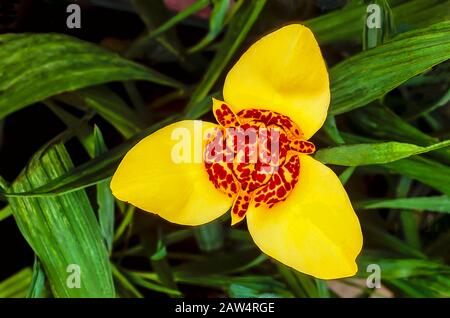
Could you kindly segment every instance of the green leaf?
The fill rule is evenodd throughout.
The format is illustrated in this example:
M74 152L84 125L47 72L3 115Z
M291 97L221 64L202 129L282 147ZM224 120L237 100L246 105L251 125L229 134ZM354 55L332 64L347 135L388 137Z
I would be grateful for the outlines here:
M308 277L302 275L302 273L299 273L292 269L279 262L274 262L277 268L283 279L289 287L291 291L295 297L317 297L316 286L310 281Z
M292 297L292 294L286 291L286 286L272 277L263 275L245 275L237 276L215 275L199 275L180 273L175 273L175 277L177 282L185 284L199 286L223 289L229 289L232 284L239 284L255 290L263 290L267 293L273 293L282 295L285 297ZM157 277L154 273L138 272L133 272L134 274L147 280L157 281Z
M135 286L131 283L127 277L118 270L114 264L111 264L113 276L114 276L116 283L118 283L121 288L122 293L125 292L129 293L132 297L142 298L144 297Z
M165 244L163 241L163 235L161 227L157 227L152 233L142 232L140 234L141 241L143 246L144 252L151 264L153 269L158 276L159 279L163 285L174 290L179 290L174 280L172 269L168 261L167 256L167 252Z
M164 293L170 296L174 296L178 297L183 295L180 292L180 291L154 283L144 279L138 275L130 271L126 271L125 275L132 283L143 288L158 292Z
M196 0L192 5L178 13L159 27L153 30L145 37L145 42L153 38L157 37L168 30L174 27L174 26L188 17L205 8L209 5L210 0Z
M130 47L126 53L126 57L136 57L140 55L140 53L149 53L150 50L158 51L158 45L155 45L155 42L164 48L166 52L161 52L164 54L158 54L166 57L167 53L177 58L182 67L186 65L184 49L180 43L174 30L165 30L169 31L164 34L160 34L154 38L146 36L137 39L137 41ZM148 30L153 30L163 23L168 18L169 13L163 0L155 0L151 1L145 0L131 0L132 3L136 11L145 24Z
M415 157L410 159L404 159L386 164L382 165L389 170L419 181L432 187L442 192L448 196L450 196L450 184L448 181L450 177L450 168L446 165L441 164L432 160L419 157Z
M450 174L450 169L448 166L432 160L423 158L419 156L415 156L415 157L403 159L378 166L388 171L402 175L409 178L417 180L438 190L450 196L450 184L447 182ZM342 133L347 143L362 142L374 142L372 138L358 136L346 133Z
M115 294L107 252L102 240L98 224L85 191L75 191L69 194L46 198L10 198L9 202L19 229L42 263L51 287L52 292L55 297L114 297ZM22 192L31 190L59 176L73 167L72 163L63 145L57 144L50 147L46 146L35 156L11 186L12 191ZM71 265L79 266L80 274L80 288L71 288L68 282L77 272L71 272Z
M285 296L271 292L267 292L263 290L260 290L248 287L244 285L234 283L230 285L228 292L230 298L281 298L285 297Z
M50 290L48 284L43 266L39 259L35 255L35 259L33 267L33 271L32 280L28 293L27 298L50 298L52 295Z
M428 146L439 142L440 140L424 133L404 120L386 107L381 105L370 105L366 107L355 111L350 114L355 125L362 131L371 136L386 140L392 140L409 143L413 143L422 146ZM448 161L450 164L450 151L449 147L444 149L440 149L430 154L434 157Z
M12 211L10 206L8 204L7 206L1 209L0 212L0 221L2 221L6 219L10 216L12 215Z
M25 298L27 295L27 291L32 280L32 273L31 268L27 267L18 272L0 283L0 298Z
M430 197L418 197L406 198L390 199L372 200L359 202L356 204L356 208L367 209L378 209L383 208L412 210L427 211L443 213L450 213L450 198L447 196L432 196Z
M430 113L441 107L449 105L450 101L450 89L447 89L446 93L437 101L428 106L423 109L422 108L416 113L411 115L406 119L410 120L413 120L423 116L425 116Z
M321 15L312 19L303 22L311 28L321 45L341 41L361 42L361 36L365 23L365 19L367 4L361 2L357 4L348 5L342 9L333 11L327 14ZM395 18L395 23L397 30L404 31L420 27L423 27L446 20L447 16L448 0L416 0L412 1L396 0L390 0L389 3L392 8L392 14Z
M402 240L395 236L390 234L384 230L378 228L370 224L365 224L363 228L364 228L365 237L370 240L382 245L383 249L390 251L394 251L399 254L404 256L425 259L426 255L422 252L414 247L407 244Z
M75 191L82 188L96 184L112 176L119 162L128 150L141 139L147 135L161 128L174 121L175 117L168 117L167 119L159 122L149 127L117 147L77 167L72 168L55 179L47 180L47 183L41 186L23 193L15 193L10 190L2 195L8 197L33 196L37 197L58 194Z
M174 270L177 274L196 275L228 274L242 271L260 264L268 258L261 255L260 251L252 247L236 251L230 251L226 253L216 253L212 258L211 256L204 259L185 263L176 267Z
M372 101L382 97L387 93L411 78L450 58L450 41L448 35L450 31L450 20L422 29L416 30L399 35L390 41L373 49L362 52L341 62L330 70L332 102L330 108L330 113L334 115L341 114L365 105Z
M421 241L420 236L419 221L416 213L410 213L409 211L401 210L400 213L400 218L399 218L402 230L403 235L406 242L411 246L419 250L421 249ZM398 184L396 188L396 195L398 199L406 198L411 189L412 179L405 177L401 177Z
M339 145L345 143L345 142L340 133L337 127L336 123L335 116L331 115L328 115L325 122L323 126L324 131L333 142Z
M126 210L125 214L123 217L122 221L117 228L115 235L113 240L114 242L120 239L125 232L125 231L131 223L133 219L135 210L135 206L129 205Z
M86 121L92 117L92 114L89 114L85 120L79 118L71 114L55 103L47 99L44 103L67 127L74 130L77 137L90 157L94 157L94 150L93 129L86 124Z
M370 264L377 264L380 266L382 279L388 280L393 279L408 278L418 276L430 276L438 274L450 274L450 267L445 265L428 260L420 259L406 259L383 258L364 255L358 258L358 263L361 269L365 269ZM360 270L357 275L361 277L367 277L372 273L363 271L365 270Z
M139 80L144 80L160 84L182 88L180 83L166 76L148 68L122 58L95 45L61 34L5 34L0 36L0 119L15 111L29 105L60 93L98 84L114 81Z
M208 94L235 54L242 43L261 12L266 2L265 0L249 0L244 2L240 9L235 15L229 26L224 38L218 49L216 54L204 76L202 80L197 86L191 97L190 101L186 108L186 112L190 113Z
M207 34L201 41L191 48L190 48L188 52L191 53L197 52L201 50L207 46L219 35L222 30L224 26L226 16L230 6L230 0L214 0L213 3L213 8L211 13L209 26L209 30Z
M109 186L110 182L110 178L109 178L101 182L96 185L97 191L98 217L101 232L102 236L105 241L107 248L110 254L112 250L114 232L114 198L111 190ZM99 128L96 125L94 128L94 142L95 156L97 157L106 152L107 148L103 138L103 136Z
M416 277L408 279L399 279L389 280L387 284L390 285L399 290L407 297L430 298L446 298L450 297L450 280L448 279L448 275L435 275L431 276L421 277Z
M144 127L142 122L134 111L127 106L127 105L116 93L104 86L98 86L79 90L75 92L58 96L55 98L75 107L82 105L95 111L119 131L125 138L129 138L135 134L139 133Z
M419 154L450 146L450 139L427 147L423 147L405 143L393 142L370 144L363 144L347 145L324 149L317 151L315 158L323 163L347 166L356 166L388 163Z
M380 10L380 27L369 27L368 22L371 18L371 16L374 12L371 11L367 12L364 18L366 22L364 25L363 34L363 49L365 50L373 48L387 41L395 32L395 27L393 19L393 14L390 5L387 0L375 0L372 3L377 5Z
M195 228L194 231L196 240L199 247L202 251L209 252L220 250L224 246L224 242L225 238L224 235L224 231L222 223L218 220L215 220L209 223Z
M331 298L330 291L328 288L327 282L324 280L318 279L316 278L315 280L318 293L319 297L322 298Z
M339 176L340 182L341 180L342 185L345 185L352 175L353 175L354 171L357 168L354 166L349 166L351 167L347 167Z

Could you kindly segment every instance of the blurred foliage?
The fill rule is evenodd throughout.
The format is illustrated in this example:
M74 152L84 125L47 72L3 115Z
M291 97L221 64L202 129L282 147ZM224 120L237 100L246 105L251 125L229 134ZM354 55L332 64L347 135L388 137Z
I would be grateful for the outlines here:
M350 1L342 7L331 6L327 1L199 0L179 13L168 10L162 1L89 1L90 6L142 19L142 29L136 38L116 39L117 47L56 33L12 33L0 35L0 143L15 141L2 133L10 117L26 107L47 107L54 115L43 126L58 118L68 128L40 147L14 181L0 178L0 222L14 218L18 230L36 255L34 262L0 282L0 297L142 297L146 296L313 297L450 297L450 218L449 81L450 33L449 0L386 0L369 2L380 5L383 17L381 29L369 29L366 24L368 1ZM333 166L345 186L361 221L365 240L357 277L332 281L323 281L295 271L261 254L243 225L231 229L227 217L198 228L181 228L114 199L108 187L110 178L124 154L141 138L172 122L182 119L211 118L211 96L219 97L224 77L241 52L259 37L275 28L293 21L300 21L313 29L330 68L332 99L329 115L323 129L312 139L320 148L314 158ZM80 289L67 288L67 264L78 264L83 270L83 283ZM367 269L370 264L380 265L382 289L369 289L364 281L372 274ZM82 146L85 156L73 150L73 140ZM209 19L200 18L197 13L209 8ZM1 152L1 157L15 158L15 152ZM2 261L14 263L12 256ZM18 131L27 127L11 127Z

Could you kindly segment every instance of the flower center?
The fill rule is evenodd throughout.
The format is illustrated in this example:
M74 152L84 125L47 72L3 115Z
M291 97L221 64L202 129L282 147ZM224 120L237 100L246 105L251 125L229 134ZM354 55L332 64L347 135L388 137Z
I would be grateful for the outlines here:
M263 205L270 208L277 203L285 200L292 191L298 181L300 169L299 153L311 153L315 152L315 146L310 142L303 140L301 131L288 117L272 111L256 109L247 109L234 114L225 103L214 109L214 113L221 127L216 129L209 135L205 151L205 167L211 181L217 188L231 197L237 195L232 210L233 219L239 220L244 217L249 205L253 202L256 207Z

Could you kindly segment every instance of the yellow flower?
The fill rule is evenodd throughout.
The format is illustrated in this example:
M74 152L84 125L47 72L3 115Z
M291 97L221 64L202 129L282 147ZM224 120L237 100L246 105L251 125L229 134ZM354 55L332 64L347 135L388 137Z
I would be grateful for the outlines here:
M359 221L344 189L334 172L308 155L316 149L308 140L324 124L330 99L328 73L318 45L311 31L300 24L291 24L263 37L246 51L227 75L223 90L224 102L213 99L213 112L220 125L198 121L181 121L165 127L145 138L127 153L112 179L111 188L117 198L130 203L143 210L154 213L171 222L184 225L201 225L218 218L231 208L232 225L246 218L248 229L255 243L264 253L297 270L324 279L331 279L352 276L357 272L356 258L362 247L362 237ZM237 148L240 132L250 128L258 130L257 138ZM180 148L180 138L183 134L189 136L186 147ZM271 160L262 162L262 152ZM174 160L174 154L181 154L181 160ZM256 152L256 161L247 160ZM271 142L278 147L274 150L268 146ZM224 160L226 155L232 155L232 160ZM225 146L221 152L217 145Z

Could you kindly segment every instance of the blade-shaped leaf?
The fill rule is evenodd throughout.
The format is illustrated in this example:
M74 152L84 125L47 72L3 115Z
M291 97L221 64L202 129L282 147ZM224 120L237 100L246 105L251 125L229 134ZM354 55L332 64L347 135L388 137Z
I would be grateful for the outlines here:
M114 198L112 194L111 190L109 186L110 178L109 178L101 182L96 185L97 191L98 216L100 228L101 233L106 244L108 250L111 254L114 234ZM97 157L106 152L107 148L103 138L103 136L99 128L96 125L94 128L94 142L95 156Z
M133 135L137 133L143 128L143 124L134 111L128 107L124 101L114 92L106 87L98 86L78 90L72 93L59 95L55 98L75 107L84 106L93 110L114 126L125 138L129 138Z
M12 211L9 205L1 209L0 210L0 221L4 220L5 219L12 215Z
M369 209L387 208L392 209L396 209L419 210L437 212L446 213L450 213L450 198L447 196L433 196L429 197L416 197L406 198L379 200L372 200L360 202L356 204L356 208Z
M30 298L48 298L52 295L50 290L48 284L43 266L37 256L35 258L33 269L32 281L29 289L27 297Z
M50 283L52 292L55 297L114 297L115 294L110 266L107 252L102 240L98 224L85 191L76 191L71 193L55 197L41 198L10 198L9 201L14 217L21 232L40 260ZM57 144L37 154L14 182L11 186L11 190L20 192L31 190L59 176L73 167L72 163L63 145Z
M122 58L95 45L61 34L5 34L0 36L0 119L11 113L31 104L60 93L111 81L142 80L175 87L183 87L180 83L166 76L148 68Z
M362 144L346 145L318 150L315 156L316 159L326 164L331 164L347 166L356 166L388 163L419 154L450 146L450 139L427 147L423 147L411 144L395 142L378 143L370 144Z
M304 24L310 27L318 39L320 44L326 44L339 41L345 41L360 42L366 16L367 4L362 2L349 4L341 10L336 10L304 22ZM392 12L395 18L395 23L399 31L406 31L414 28L423 27L446 20L447 16L448 0L420 0L406 1L400 0L390 0L389 3L392 7Z
M361 130L371 136L386 140L392 140L409 143L414 143L423 146L427 146L435 144L439 142L439 139L429 136L407 122L386 107L381 105L371 105L355 111L351 113L351 117L355 125ZM450 148L442 148L429 155L450 162Z
M25 298L27 294L27 291L32 280L32 273L31 269L27 267L8 278L0 282L0 298Z
M230 0L218 0L213 2L213 8L211 14L209 26L209 31L205 37L198 43L193 47L189 49L190 54L201 50L207 46L219 35L223 28L227 12L228 12L230 4Z
M187 113L191 113L196 106L206 97L242 43L261 12L265 4L266 0L249 0L244 3L231 22L223 40L219 47L215 56L204 76L202 80L195 90L186 109Z
M332 102L330 108L330 113L336 115L361 107L376 99L380 98L390 91L411 78L450 58L450 20L429 27L408 32L398 36L388 42L373 49L362 52L338 64L330 70Z

